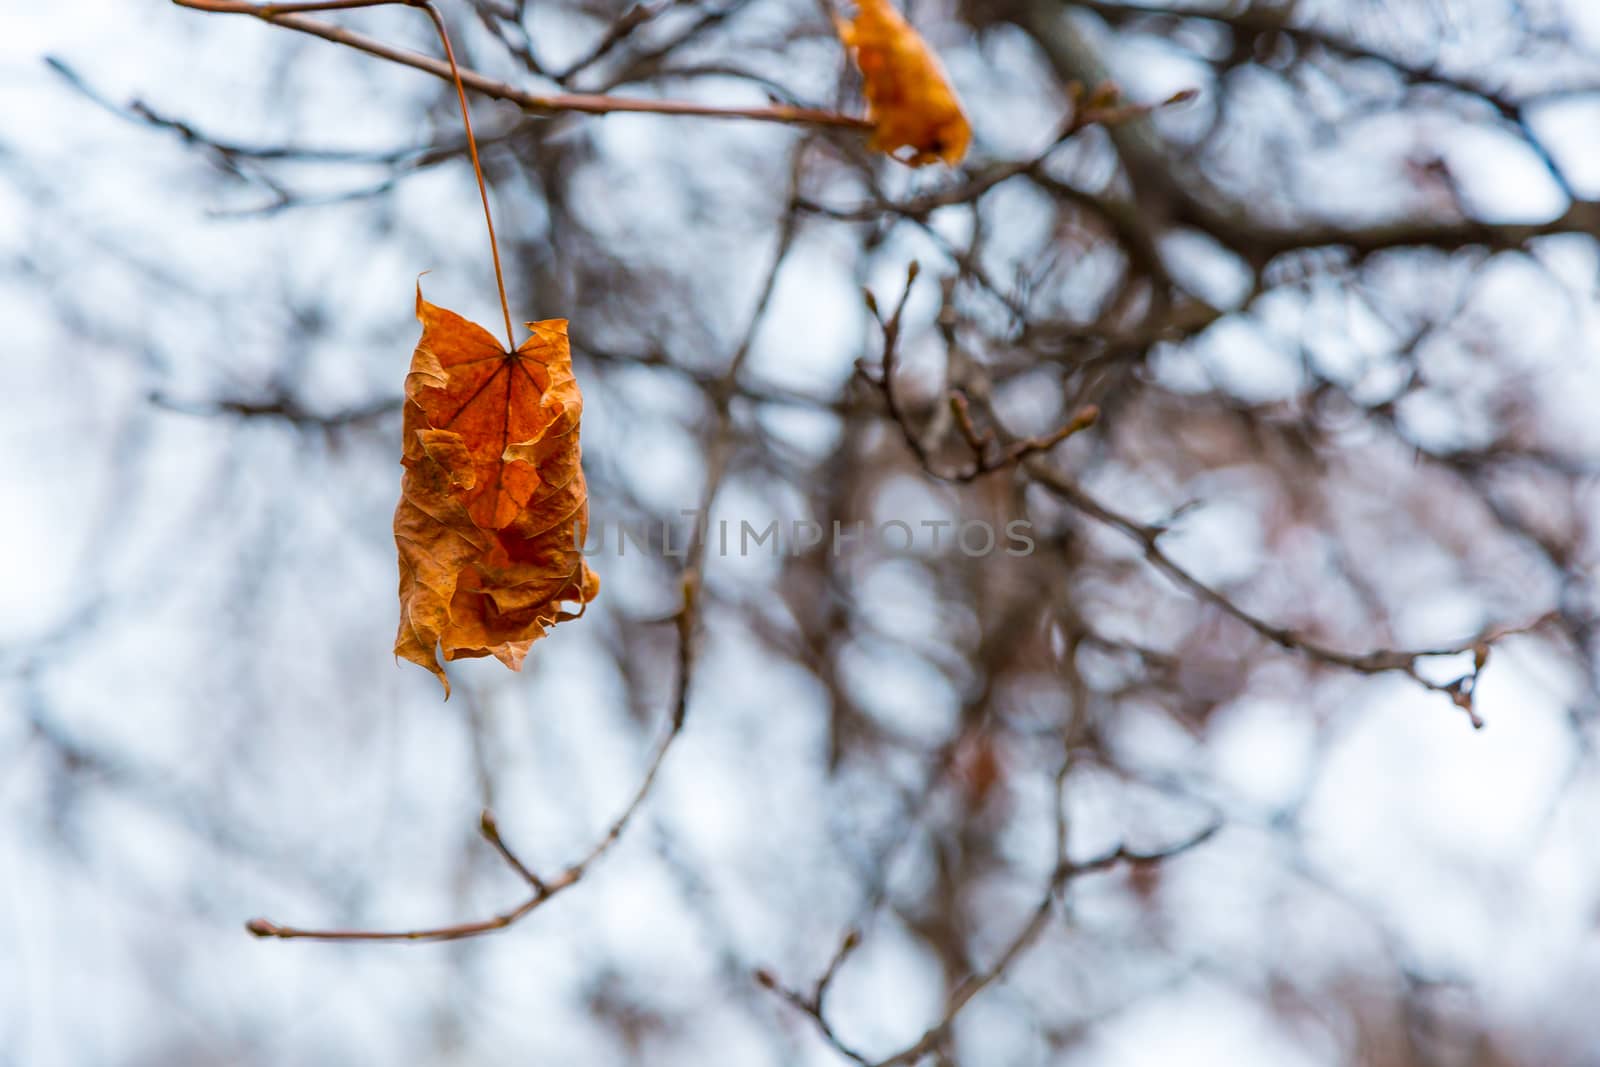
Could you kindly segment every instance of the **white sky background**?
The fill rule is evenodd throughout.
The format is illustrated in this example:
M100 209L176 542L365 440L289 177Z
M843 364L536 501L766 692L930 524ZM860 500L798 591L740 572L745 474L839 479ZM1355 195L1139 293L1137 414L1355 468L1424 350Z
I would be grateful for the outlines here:
M334 294L350 314L300 358L307 397L331 410L396 395L412 341L411 289L420 270L430 299L487 323L497 320L468 172L451 166L406 179L390 202L408 221L407 237L367 248L364 205L237 219L212 214L252 203L221 196L203 161L171 137L107 115L45 67L44 54L69 60L113 101L137 96L220 137L383 149L425 139L409 122L420 76L252 22L111 1L0 10L0 149L20 162L0 184L0 256L57 248L29 284L0 291L8 413L0 437L0 647L52 646L42 682L61 727L169 770L159 789L205 800L198 825L184 827L104 790L60 832L23 714L24 686L0 678L0 1065L184 1063L185 1049L224 1048L241 1063L623 1063L613 1037L593 1026L581 1000L597 955L626 964L619 981L665 999L724 995L731 1005L676 1041L683 1062L772 1063L772 1051L654 857L661 840L698 859L748 958L805 982L854 910L856 883L808 806L833 801L788 753L818 747L822 695L772 676L737 634L713 633L701 671L720 682L700 699L644 819L591 880L510 934L468 947L257 944L240 927L253 914L309 923L339 906L359 925L405 925L481 913L514 901L518 886L482 854L467 882L449 877L472 842L478 803L458 719L473 700L502 744L501 822L537 865L553 867L583 850L635 781L645 753L610 667L578 627L559 629L514 677L491 662L466 665L469 697L442 707L425 673L390 664L394 603L387 513L398 485L392 442L365 439L314 461L325 481L295 481L311 452L288 428L181 416L135 419L153 378L179 399L247 392L281 364L282 318L298 294ZM1536 1032L1597 1035L1591 1020L1550 1018L1547 1008L1600 983L1600 869L1593 845L1600 791L1591 777L1568 788L1574 756L1566 709L1580 692L1567 667L1525 642L1507 641L1484 677L1478 703L1491 728L1475 734L1442 701L1398 680L1347 689L1357 702L1304 810L1308 865L1336 885L1306 893L1332 916L1280 950L1324 961L1351 937L1339 897L1364 903L1402 932L1418 974L1474 980L1484 1000ZM1177 935L1225 972L1230 958L1263 950L1248 915L1279 890L1243 860L1273 838L1266 820L1299 786L1316 736L1298 708L1258 698L1234 708L1207 758L1218 790L1263 821L1230 829L1225 847L1174 868L1195 920ZM1325 1064L1331 1056L1202 973L1113 1018L1074 1062L1092 1066ZM824 238L790 264L752 369L783 386L824 393L848 373L862 329L854 281ZM616 117L603 126L612 172L589 204L638 240L672 194L651 184L654 163L692 135L705 155L781 151L787 131ZM837 1022L853 1042L884 1050L914 1038L938 1011L937 970L889 927L840 980ZM1440 132L1471 203L1489 219L1537 219L1560 211L1559 193L1519 153ZM1594 311L1543 339L1529 308L1530 364L1560 384L1574 442L1593 447ZM672 425L591 406L585 439L642 434L637 481L664 494L699 484L699 457ZM1172 541L1175 551L1222 576L1251 536L1252 508L1222 500ZM730 324L743 321L766 246L734 233L708 246L707 285L727 285ZM881 663L876 683L907 729L938 730L949 693ZM256 557L302 581L255 589L258 633L211 598L237 559ZM1548 120L1573 132L1557 154L1586 188L1600 188L1594 104L1574 101ZM1269 347L1217 343L1210 372L1268 395L1287 388ZM1423 639L1455 640L1484 621L1448 601L1418 607ZM1032 1035L995 1029L971 1063L1039 1063ZM837 1061L776 1001L764 1025L793 1031L794 1063ZM241 860L226 844L258 827L281 845L273 862ZM426 40L409 12L358 19L391 39ZM833 896L785 894L782 873L809 863ZM1026 115L988 134L995 153L1031 148ZM1183 82L1155 59L1128 88L1165 94ZM65 288L92 323L66 324L38 293ZM242 671L279 697L266 707L233 701ZM1152 722L1150 744L1178 765L1195 753ZM1336 185L1359 207L1362 175L1326 170L1305 179ZM440 1004L464 1014L454 1047L429 1022ZM950 61L964 91L989 73L970 55ZM1117 923L1116 902L1089 889L1083 914ZM760 579L755 561L726 560L728 588ZM797 419L784 431L814 449L830 432ZM634 598L621 562L606 573L607 597ZM529 293L518 318L560 314ZM739 889L763 877L778 889L759 902ZM187 757L220 749L237 755L213 768ZM1592 296L1592 250L1574 268ZM135 334L155 339L149 352L118 347ZM352 167L331 188L362 184Z

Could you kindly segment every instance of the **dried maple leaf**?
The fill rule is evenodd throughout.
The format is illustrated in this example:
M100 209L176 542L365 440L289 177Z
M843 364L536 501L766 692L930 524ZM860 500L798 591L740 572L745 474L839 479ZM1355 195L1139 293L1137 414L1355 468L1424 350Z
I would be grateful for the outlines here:
M893 155L904 147L914 149L914 155L898 159L918 167L941 159L952 166L964 158L971 136L970 127L944 71L933 51L887 0L858 0L858 12L853 21L835 20L840 39L850 49L863 76L869 114L876 127L869 147Z
M442 647L445 661L494 655L513 670L519 669L529 647L557 622L577 616L560 610L561 602L587 603L597 595L600 580L587 566L579 548L587 534L587 493L580 462L579 426L583 401L571 368L566 319L527 323L532 336L509 354L484 328L424 300L418 287L417 312L423 328L405 382L402 495L393 520L399 558L401 617L394 653L433 671L450 691L435 649Z

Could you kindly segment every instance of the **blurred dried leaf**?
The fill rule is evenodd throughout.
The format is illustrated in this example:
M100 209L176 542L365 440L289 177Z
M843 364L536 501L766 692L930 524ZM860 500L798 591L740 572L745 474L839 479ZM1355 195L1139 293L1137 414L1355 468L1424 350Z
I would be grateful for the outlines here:
M974 811L981 810L989 800L996 787L1004 784L1008 770L992 734L984 729L965 734L954 752L953 769L957 779L963 786L968 807Z
M858 13L852 22L836 19L836 29L862 72L869 113L876 126L870 146L916 167L940 160L954 166L965 156L971 137L970 125L934 52L887 0L858 0ZM915 150L910 157L895 154L904 147Z
M578 439L583 399L572 374L566 319L527 323L532 336L510 354L482 327L424 300L418 287L417 313L423 327L405 383L402 495L393 522L399 557L401 617L394 652L434 672L450 691L435 649L442 645L445 660L493 655L516 671L530 646L557 622L578 616L558 610L564 600L585 604L598 594L599 579L587 566L578 547L587 533L587 497Z

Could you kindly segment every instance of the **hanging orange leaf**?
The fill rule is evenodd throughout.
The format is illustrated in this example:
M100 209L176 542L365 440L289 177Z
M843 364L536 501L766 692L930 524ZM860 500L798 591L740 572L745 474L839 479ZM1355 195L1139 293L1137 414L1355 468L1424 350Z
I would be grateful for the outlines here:
M917 167L940 160L954 166L964 157L971 137L970 125L934 52L887 0L858 0L858 13L853 21L835 20L842 43L851 50L862 73L870 117L876 126L869 146ZM903 147L914 150L911 156L896 155Z
M532 336L510 354L482 327L424 300L418 287L417 312L423 328L405 383L402 495L393 522L399 557L401 617L394 653L433 671L450 691L436 652L441 645L445 661L494 655L513 670L519 669L530 646L557 622L578 616L559 610L563 601L584 605L598 594L599 581L578 550L587 533L587 491L580 463L579 426L583 401L571 368L566 319L527 323Z

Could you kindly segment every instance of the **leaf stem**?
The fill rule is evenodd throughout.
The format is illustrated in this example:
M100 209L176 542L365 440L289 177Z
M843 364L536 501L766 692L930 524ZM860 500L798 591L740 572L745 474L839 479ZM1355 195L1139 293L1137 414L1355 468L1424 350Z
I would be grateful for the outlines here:
M467 143L483 209L492 256L499 299L501 304L507 340L507 353L515 352L516 345L497 240L493 224L490 205L463 83L452 46L442 17L429 0L402 0L409 6L421 8L429 15L443 45L460 105Z
M448 65L450 78L457 92L467 144L483 209L505 328L508 353L516 351L516 343L490 204L466 97L464 83L443 18L430 0L293 0L289 2L261 4L240 3L235 0L175 0L179 5L208 11L250 14L270 22L288 23L284 16L291 18L307 12L350 10L382 6L405 6L423 10L429 17L443 47Z

